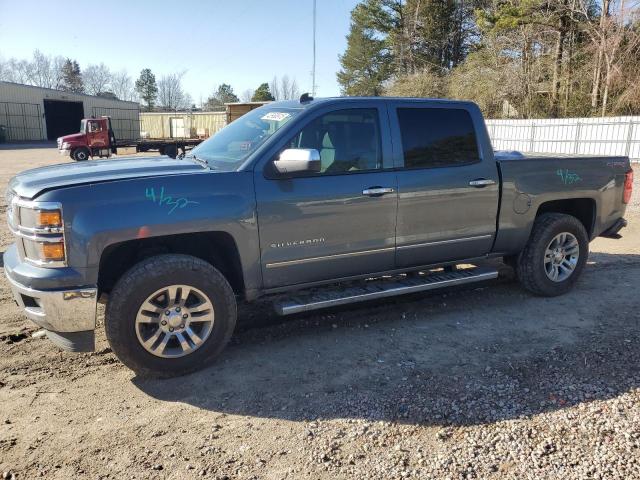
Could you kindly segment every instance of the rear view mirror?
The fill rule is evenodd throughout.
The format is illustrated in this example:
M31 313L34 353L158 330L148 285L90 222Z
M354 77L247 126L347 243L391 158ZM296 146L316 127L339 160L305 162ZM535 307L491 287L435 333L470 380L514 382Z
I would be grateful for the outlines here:
M319 152L315 149L285 149L280 155L278 159L274 161L274 166L278 172L282 174L303 173L303 172L316 173L320 172L321 166L321 161Z

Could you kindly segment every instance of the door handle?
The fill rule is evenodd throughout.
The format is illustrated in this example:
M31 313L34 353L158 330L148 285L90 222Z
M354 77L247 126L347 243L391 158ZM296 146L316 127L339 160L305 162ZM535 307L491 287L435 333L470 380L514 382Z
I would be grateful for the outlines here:
M368 196L381 196L388 193L393 193L394 189L390 187L369 187L371 188L364 189L362 192L363 195Z
M493 185L497 182L491 179L476 179L469 182L469 185L478 188L482 188L489 185Z

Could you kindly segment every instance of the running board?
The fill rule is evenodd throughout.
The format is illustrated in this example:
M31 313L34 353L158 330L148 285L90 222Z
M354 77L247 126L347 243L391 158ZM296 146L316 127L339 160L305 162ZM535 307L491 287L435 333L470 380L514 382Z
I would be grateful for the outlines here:
M333 286L315 289L309 293L303 292L274 303L276 313L280 315L287 315L319 309L406 294L483 281L498 278L498 270L487 268L475 267L451 272L442 271L421 273L401 277L367 280L365 285L342 287Z

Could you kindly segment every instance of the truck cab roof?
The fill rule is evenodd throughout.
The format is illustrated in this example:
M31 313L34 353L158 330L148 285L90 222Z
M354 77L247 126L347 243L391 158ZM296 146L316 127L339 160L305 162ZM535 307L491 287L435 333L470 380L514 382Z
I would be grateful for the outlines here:
M279 101L265 104L270 107L275 106L285 108L308 109L324 105L360 102L365 102L369 103L374 102L387 103L392 102L396 103L429 104L441 106L446 105L456 105L466 107L478 107L475 103L468 101L446 99L430 98L398 97L324 97L320 98L312 98L311 100L302 102L298 100L291 100Z

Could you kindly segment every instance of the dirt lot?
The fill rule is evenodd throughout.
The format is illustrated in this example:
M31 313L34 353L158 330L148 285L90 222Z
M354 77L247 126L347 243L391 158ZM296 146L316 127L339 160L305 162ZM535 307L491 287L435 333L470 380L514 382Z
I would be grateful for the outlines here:
M242 309L243 324L220 361L199 373L169 381L140 380L116 361L99 329L97 353L80 355L60 352L47 340L29 336L34 330L15 306L3 275L0 282L0 471L20 479L45 478L179 479L186 478L269 479L414 478L625 479L640 478L640 299L637 290L640 280L640 182L636 182L635 201L626 213L630 224L622 240L595 240L585 273L573 293L555 299L533 298L508 278L487 284L282 320L270 314L266 305ZM0 150L0 182L2 189L16 171L61 161L54 149ZM12 241L3 221L0 225L1 251Z

